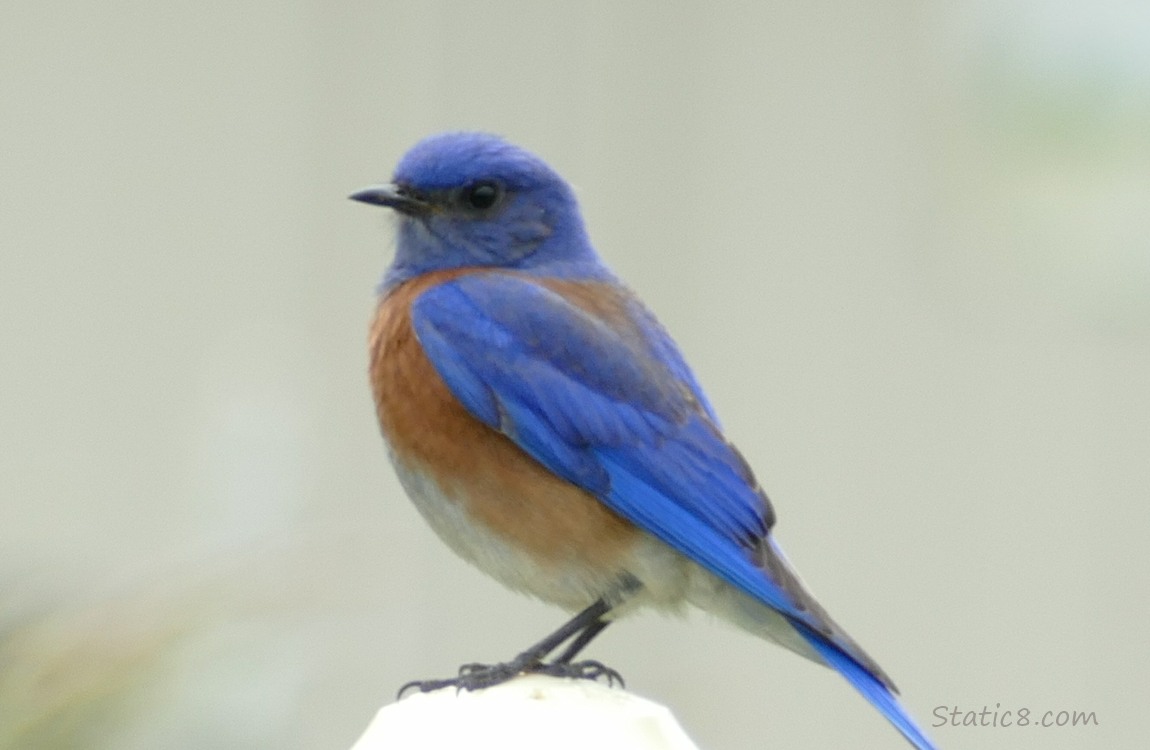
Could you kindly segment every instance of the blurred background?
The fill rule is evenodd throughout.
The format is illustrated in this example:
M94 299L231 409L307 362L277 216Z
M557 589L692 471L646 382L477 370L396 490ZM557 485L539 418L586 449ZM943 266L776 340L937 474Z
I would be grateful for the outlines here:
M0 748L346 749L405 680L451 674L462 661L506 659L559 624L566 614L504 590L452 556L415 514L387 465L366 385L366 331L376 282L392 251L390 220L345 195L385 177L411 143L442 129L494 130L540 154L576 185L596 247L671 329L779 510L778 536L814 592L897 680L907 703L928 728L952 710L1094 711L1096 727L932 728L945 748L1146 748L1148 742L1150 464L1150 5L1134 1L671 3L644 2L86 2L4 3L0 24ZM898 735L834 674L696 613L680 621L647 614L609 629L588 653L620 669L633 691L669 705L702 749L900 747Z

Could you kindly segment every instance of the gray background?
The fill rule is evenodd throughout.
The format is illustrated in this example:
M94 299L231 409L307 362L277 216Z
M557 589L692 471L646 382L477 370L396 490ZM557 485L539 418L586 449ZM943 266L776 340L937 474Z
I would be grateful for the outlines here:
M541 154L576 186L596 245L671 329L780 512L779 539L820 598L898 681L908 705L928 727L936 707L1095 711L1100 725L1086 728L939 728L931 732L947 748L1131 748L1147 746L1150 435L1150 19L1145 3L951 2L653 3L7 2L0 13L0 669L0 747L346 748L403 680L448 674L463 660L506 658L559 623L564 613L504 591L453 557L415 515L386 464L365 381L365 339L375 283L392 250L384 213L344 200L349 191L386 177L403 150L429 132L467 127L499 132ZM622 670L634 691L670 705L703 749L899 747L896 734L835 675L696 613L681 621L645 615L611 628L589 652Z

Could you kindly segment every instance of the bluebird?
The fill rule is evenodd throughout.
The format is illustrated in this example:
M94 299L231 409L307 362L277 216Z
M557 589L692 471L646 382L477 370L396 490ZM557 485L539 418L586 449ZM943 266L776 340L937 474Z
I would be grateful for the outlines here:
M526 672L614 679L618 674L598 662L573 660L613 619L643 606L675 611L690 603L840 673L918 749L935 747L899 702L894 683L808 592L774 539L775 511L744 458L724 436L717 416L678 348L651 312L600 260L587 234L570 185L538 157L494 135L464 132L428 136L401 158L391 183L361 189L351 199L390 208L398 215L396 253L379 286L380 303L370 332L370 379L381 430L400 482L426 521L456 553L507 586L578 613L566 625L506 663L464 665L456 678L412 683L420 689L486 687Z

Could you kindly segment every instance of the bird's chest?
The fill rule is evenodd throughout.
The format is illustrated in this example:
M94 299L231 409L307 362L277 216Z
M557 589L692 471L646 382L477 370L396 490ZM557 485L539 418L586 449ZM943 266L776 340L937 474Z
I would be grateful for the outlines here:
M504 435L474 418L451 393L422 348L411 325L411 302L432 283L422 278L402 286L381 302L371 333L371 383L381 429L402 485L428 523L458 553L507 585L564 604L579 606L592 591L605 589L616 577L638 534L635 528L585 491L550 472ZM563 591L555 589L556 580L568 581Z

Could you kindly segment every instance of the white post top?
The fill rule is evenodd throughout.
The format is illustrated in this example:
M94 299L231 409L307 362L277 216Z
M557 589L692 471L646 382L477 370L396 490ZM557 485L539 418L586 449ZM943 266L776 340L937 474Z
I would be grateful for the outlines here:
M460 747L470 750L652 750L698 750L666 707L619 689L589 680L563 679L539 675L524 675L492 688L471 692L447 688L429 693L417 693L382 708L352 750L429 750Z

